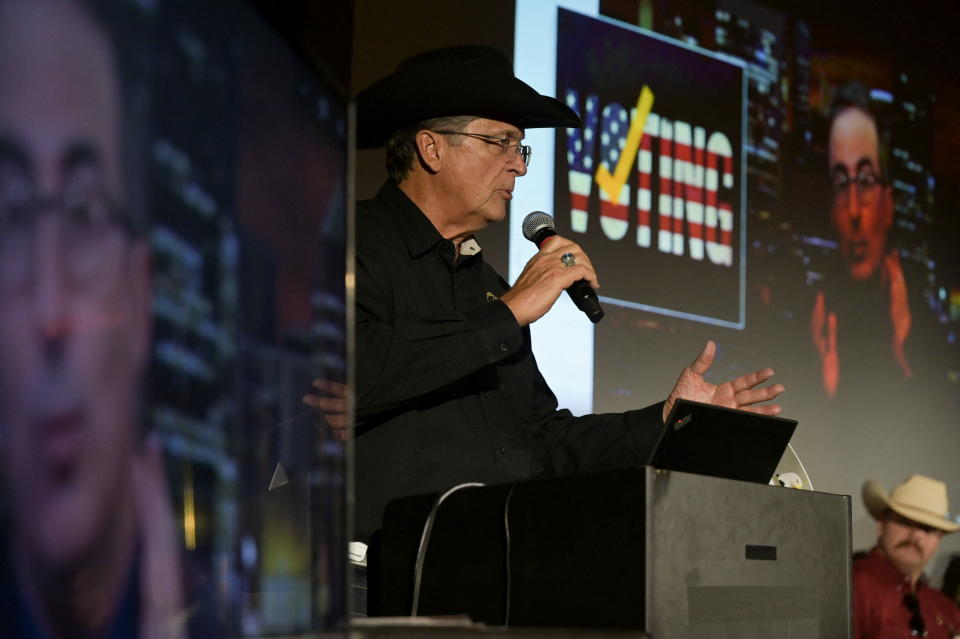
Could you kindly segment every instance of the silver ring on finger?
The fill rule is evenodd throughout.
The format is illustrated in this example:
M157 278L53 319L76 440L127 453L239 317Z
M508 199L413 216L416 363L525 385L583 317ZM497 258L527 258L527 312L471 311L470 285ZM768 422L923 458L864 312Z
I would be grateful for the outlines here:
M574 254L569 252L564 252L560 257L561 261L565 267L571 267L575 266L576 262Z

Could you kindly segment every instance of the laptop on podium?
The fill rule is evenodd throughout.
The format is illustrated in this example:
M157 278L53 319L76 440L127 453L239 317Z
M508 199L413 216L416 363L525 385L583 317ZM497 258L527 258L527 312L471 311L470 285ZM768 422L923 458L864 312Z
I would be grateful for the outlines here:
M647 463L656 468L764 484L770 481L797 425L794 420L681 399L675 403Z

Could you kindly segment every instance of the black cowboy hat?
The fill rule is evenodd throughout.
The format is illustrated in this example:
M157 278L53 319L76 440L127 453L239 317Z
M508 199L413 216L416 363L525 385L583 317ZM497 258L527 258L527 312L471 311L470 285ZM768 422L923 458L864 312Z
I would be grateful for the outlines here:
M538 93L531 87L514 76L511 61L504 52L491 47L466 45L428 51L404 60L394 72L371 85L357 95L357 143L359 148L373 148L384 145L395 130L430 118L469 115L509 122L523 129L549 127L581 127L581 122L577 114L559 100Z

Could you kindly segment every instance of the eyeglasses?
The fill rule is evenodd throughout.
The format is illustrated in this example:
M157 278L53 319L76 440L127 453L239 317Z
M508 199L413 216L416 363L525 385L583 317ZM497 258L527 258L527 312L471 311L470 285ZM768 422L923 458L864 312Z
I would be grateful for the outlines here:
M438 130L435 132L445 135L461 135L476 138L491 144L499 145L502 149L503 153L512 159L518 154L522 159L526 167L529 166L532 153L532 149L530 146L521 144L521 139L511 136L498 136L486 134L446 130Z
M110 241L132 231L129 219L109 195L98 177L94 177L90 171L77 171L59 194L46 197L39 196L32 181L21 172L0 164L0 294L7 295L22 292L30 281L31 273L35 266L36 241L41 215L47 212L55 213L60 223L61 239L58 254L71 284L84 286L100 280L110 262L110 252L105 250Z
M858 202L862 204L872 204L874 200L879 186L883 183L882 179L869 169L862 169L853 177L849 176L845 170L839 169L832 174L832 189L835 202L842 206L847 205L851 187L856 185Z
M909 621L910 633L912 637L926 637L927 633L924 620L920 612L920 606L917 598L913 593L909 593L903 596L903 605L912 613Z

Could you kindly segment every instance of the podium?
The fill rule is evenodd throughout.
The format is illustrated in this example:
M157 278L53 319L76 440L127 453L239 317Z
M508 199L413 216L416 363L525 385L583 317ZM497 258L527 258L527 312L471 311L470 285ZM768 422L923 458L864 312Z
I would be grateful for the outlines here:
M515 484L464 488L448 496L436 510L422 564L418 609L420 615L466 614L476 621L498 626L634 629L655 637L735 637L848 638L851 632L850 497L741 482L646 467L519 482ZM436 494L394 500L384 514L380 579L380 615L411 615L418 548L424 525L436 501Z

